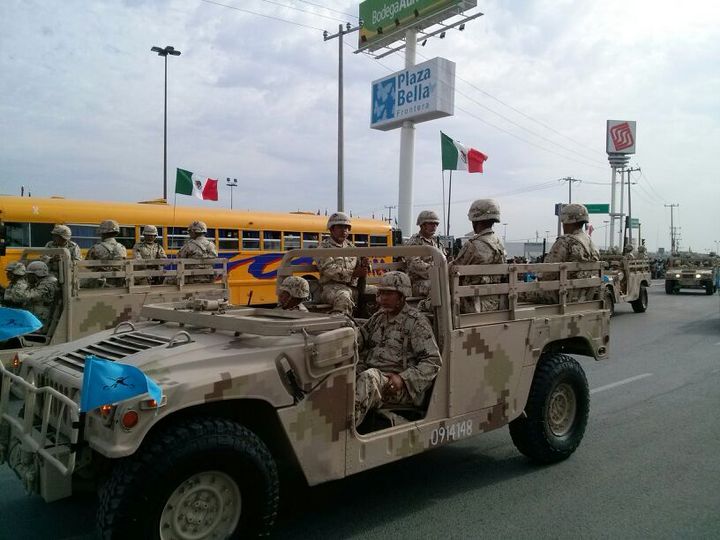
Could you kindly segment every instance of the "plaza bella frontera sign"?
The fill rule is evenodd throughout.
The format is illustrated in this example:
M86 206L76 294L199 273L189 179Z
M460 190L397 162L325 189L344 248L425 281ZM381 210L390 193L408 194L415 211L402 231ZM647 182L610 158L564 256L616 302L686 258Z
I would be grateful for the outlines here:
M408 69L403 70L372 82L371 128L386 131L400 127L406 121L417 123L454 115L455 63L443 58L437 57Z

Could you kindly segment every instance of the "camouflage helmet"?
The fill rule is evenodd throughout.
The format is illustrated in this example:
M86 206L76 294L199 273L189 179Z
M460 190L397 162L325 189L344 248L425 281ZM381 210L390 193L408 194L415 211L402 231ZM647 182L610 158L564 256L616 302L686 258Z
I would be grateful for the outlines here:
M105 220L100 223L98 230L99 234L119 233L120 231L119 225L117 221L113 220Z
M158 236L158 228L153 225L146 225L143 227L142 234L143 236L150 235Z
M378 292L384 290L391 291L396 291L400 293L406 298L412 295L412 292L410 279L407 274L399 271L390 271L384 274L383 274L377 287Z
M46 263L42 261L32 261L27 267L27 273L33 274L39 277L45 277L49 275L49 271L48 267Z
M207 231L207 225L202 221L193 221L188 228L188 231L192 232L201 233L206 233Z
M563 206L560 215L561 223L566 224L585 223L589 223L589 215L586 207L581 204L572 203Z
M72 234L71 230L68 226L59 224L55 225L50 234L54 236L59 236L66 240L70 240Z
M632 245L633 244L626 244L623 248L623 252L624 254L631 253L634 249Z
M638 252L641 253L647 253L647 249L646 246L642 245L638 247Z
M500 222L500 211L499 204L493 199L478 199L472 203L468 212L468 219L472 222L490 220L497 222Z
M616 255L619 254L620 254L620 250L618 246L613 246L610 251L611 253Z
M425 210L420 212L417 218L416 225L420 226L425 223L433 223L438 224L440 223L439 218L436 212L429 210Z
M332 226L339 225L345 225L351 228L351 222L349 216L343 212L334 212L329 218L327 224L327 229L330 230Z
M309 297L310 291L308 282L304 278L296 276L291 276L283 280L278 287L278 291L286 291L291 297L299 299L305 299Z
M11 263L6 266L6 272L13 275L18 276L24 276L26 273L26 268L21 262L17 261Z

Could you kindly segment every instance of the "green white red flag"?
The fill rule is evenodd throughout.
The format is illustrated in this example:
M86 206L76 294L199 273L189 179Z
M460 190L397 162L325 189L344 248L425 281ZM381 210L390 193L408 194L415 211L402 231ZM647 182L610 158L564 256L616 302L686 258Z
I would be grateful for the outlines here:
M478 172L483 173L483 164L488 158L488 156L476 149L467 147L458 142L441 132L442 170L466 170L470 173Z
M218 201L218 180L201 176L189 171L177 168L175 193L185 195L194 196L202 200L209 200Z

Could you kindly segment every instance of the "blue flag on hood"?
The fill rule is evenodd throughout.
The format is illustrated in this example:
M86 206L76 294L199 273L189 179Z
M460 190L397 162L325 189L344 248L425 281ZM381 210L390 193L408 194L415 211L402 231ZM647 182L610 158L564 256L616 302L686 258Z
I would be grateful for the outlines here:
M2 341L15 337L36 331L43 326L41 321L34 315L30 312L25 310L0 307L0 341Z
M105 360L92 355L87 355L85 363L80 408L80 412L86 412L105 404L111 404L147 393L159 404L162 397L162 391L155 381L148 377L138 368L134 366Z

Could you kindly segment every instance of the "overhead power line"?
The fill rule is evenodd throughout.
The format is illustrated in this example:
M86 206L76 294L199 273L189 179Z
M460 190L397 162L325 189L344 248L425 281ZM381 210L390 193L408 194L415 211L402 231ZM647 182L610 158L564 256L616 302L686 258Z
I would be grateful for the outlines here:
M324 29L295 21L250 10L214 1L215 0L199 0L203 2L246 13L270 19L290 24L297 26L315 30L322 32Z
M273 0L260 0L269 4L275 5L300 12L312 15L318 17L339 22L346 22L345 20L330 16L320 14L316 12L303 9L287 4Z
M359 19L358 15L348 13L331 8L326 6L305 0L297 0L298 1L310 5L324 9L328 11L344 15L351 17L355 19Z

